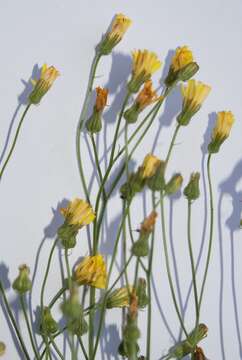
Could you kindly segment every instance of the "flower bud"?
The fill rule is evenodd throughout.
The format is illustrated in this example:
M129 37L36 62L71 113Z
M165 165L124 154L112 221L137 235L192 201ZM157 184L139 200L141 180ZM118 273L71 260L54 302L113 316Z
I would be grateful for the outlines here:
M120 191L121 198L129 201L134 197L136 193L141 192L144 187L145 183L145 181L141 175L142 169L143 168L139 167L138 171L129 175L129 177L128 181L121 186Z
M199 68L198 64L196 62L192 62L188 64L183 68L179 71L178 76L179 80L184 81L186 81L190 79L198 72Z
M57 332L58 330L58 325L56 321L54 319L52 315L49 307L44 307L41 321L40 325L40 329L41 333L48 334L53 334Z
M118 354L123 357L127 357L128 358L132 352L132 348L134 348L134 352L135 351L137 355L138 354L140 350L139 345L136 343L133 347L133 344L131 344L127 341L122 340L118 348ZM134 347L135 345L135 349Z
M147 179L147 186L153 191L162 191L165 185L164 170L165 172L165 162L163 161L161 161L154 174L154 175Z
M133 244L132 248L132 252L134 256L141 257L147 256L149 252L148 238L152 231L153 231L157 216L157 213L153 210L150 215L146 218L144 220L141 225L140 234L139 239Z
M220 147L225 140L229 137L230 131L235 120L234 119L234 115L229 111L221 111L223 112L218 112L217 117L215 128L213 130L211 141L208 146L208 149L209 153L216 153L219 151Z
M143 278L139 278L138 280L138 284L136 289L136 293L138 300L138 307L142 309L146 307L148 305L149 301L149 299L146 293L146 280Z
M144 159L141 168L141 176L143 179L147 179L152 177L156 172L162 161L152 154L147 154Z
M6 351L6 345L2 342L0 342L0 356L4 355Z
M32 80L32 84L34 85L33 91L31 92L29 96L29 100L31 104L39 104L42 98L48 91L51 87L56 79L59 75L59 72L54 68L56 67L52 66L48 67L45 63L42 67L40 77L38 80Z
M199 185L200 173L196 172L191 174L190 180L188 184L185 188L184 191L184 195L186 196L188 200L193 201L191 200L196 200L200 195Z
M93 109L93 113L89 119L87 120L86 125L87 130L91 133L97 133L101 131L102 125L102 114L105 107L107 103L108 90L104 88L98 87L96 89L96 102Z
M171 179L169 181L165 186L164 190L166 195L172 195L179 191L182 185L183 179L183 178L180 173L173 175Z
M19 294L23 294L27 292L31 289L32 285L31 281L29 277L30 271L29 267L27 265L23 264L24 265L19 266L19 274L17 278L14 281L12 285L13 289L17 291Z
M75 286L71 289L69 298L63 302L62 306L61 304L61 309L63 313L67 318L70 321L74 320L79 319L82 314L82 308L79 301L79 295L78 288Z
M106 307L110 309L113 308L117 308L128 307L130 304L130 295L133 291L133 287L131 286L128 287L126 286L115 290L109 294L108 299L107 297Z
M131 24L132 22L129 18L122 14L117 14L114 19L111 25L111 29L105 34L98 48L100 54L103 55L108 55L112 50L122 39L125 33Z
M68 330L73 334L78 336L82 336L87 333L88 329L88 325L86 320L85 319L83 315L82 306L80 306L81 311L81 315L77 319L73 319L73 320L68 322Z

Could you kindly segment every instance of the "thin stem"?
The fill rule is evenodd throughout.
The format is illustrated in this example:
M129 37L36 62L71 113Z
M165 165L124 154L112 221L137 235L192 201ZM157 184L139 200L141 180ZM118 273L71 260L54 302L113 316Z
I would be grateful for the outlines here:
M92 359L92 357L94 349L94 323L95 309L94 311L93 306L95 303L95 288L93 287L91 287L90 292L90 302L89 302L91 310L90 309L89 316L89 358Z
M98 156L96 143L94 137L94 136L91 132L90 136L92 144L94 155L95 161L97 168L98 173L100 181L101 182L103 181L103 177L99 162L99 160ZM104 200L106 199L106 195L105 188L103 188L103 196Z
M76 152L79 171L86 199L89 203L90 201L88 190L86 183L83 167L82 163L81 152L81 148L80 144L81 140L81 133L84 122L85 122L89 104L90 100L90 96L92 91L96 71L101 55L97 53L96 54L93 61L91 69L87 88L85 98L82 109L77 128L76 135Z
M200 311L203 297L205 285L207 277L208 271L211 255L213 239L214 216L213 194L213 192L211 178L211 169L210 171L211 163L211 158L212 154L209 154L207 162L207 170L209 187L210 205L210 231L209 240L208 251L204 275L202 283L201 291L199 301L199 313Z
M5 169L10 159L15 147L19 134L21 127L23 123L25 117L31 105L32 104L28 104L25 109L23 114L18 125L15 136L13 142L13 143L11 147L7 157L2 168L0 172L0 180L1 180Z
M49 334L50 342L50 343L53 347L60 358L60 359L65 360L64 356L63 356L56 343L54 340L54 338L50 335Z
M51 309L57 301L64 293L67 289L66 287L62 287L56 294L51 301L48 306Z
M194 294L195 305L196 319L195 324L195 328L196 330L199 322L199 310L198 295L196 279L196 271L193 253L191 235L191 204L192 206L191 200L188 200L188 216L187 227L188 241L189 253L191 264L192 275L192 279Z
M124 222L123 227L123 254L124 264L126 264L127 258L127 241L126 226L126 222ZM124 274L126 285L129 290L129 281L127 271L125 271ZM123 217L124 215L126 206L126 202L124 200L123 202Z
M146 351L146 359L150 359L151 339L151 332L152 316L151 287L152 266L153 264L154 243L155 235L155 227L154 229L151 236L151 242L149 256L147 274L146 272L147 280L147 290L149 302L148 304L147 321L147 332ZM152 192L152 206L154 210L155 204L155 192Z
M136 288L137 284L138 277L139 267L139 257L137 257L136 262L135 270L134 279L134 288Z
M36 359L40 359L40 357L36 347L32 333L31 327L29 321L28 316L25 305L24 295L20 295L19 297L21 306L24 316L24 317L26 324L30 340L32 348L34 352Z
M68 256L68 249L65 248L64 255L65 253L65 260L67 275L68 287L71 292L72 286L72 280L70 266Z
M166 236L165 218L164 213L164 196L162 192L161 195L161 201L160 199L161 213L162 230L163 242L164 252L165 256L166 268L169 284L174 305L181 327L185 333L186 337L188 337L188 333L184 325L182 317L180 313L176 298L174 287L171 274L170 267L168 251Z
M14 329L20 345L22 349L24 355L27 360L31 360L26 347L24 341L20 332L18 326L16 322L13 314L7 299L4 288L0 280L0 291L2 295L3 301L8 315L11 321L12 325Z
M88 355L85 349L83 342L81 338L81 336L79 336L77 337L82 350L84 356L86 360L88 360Z
M175 141L179 130L181 126L182 125L178 124L177 125L174 132L170 145L168 151L165 161L166 165L167 164L170 158L172 150L174 146Z

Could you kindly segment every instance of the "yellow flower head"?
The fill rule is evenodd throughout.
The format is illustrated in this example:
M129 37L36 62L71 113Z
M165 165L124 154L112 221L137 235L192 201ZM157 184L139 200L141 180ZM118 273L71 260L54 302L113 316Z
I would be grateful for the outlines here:
M187 125L189 122L191 118L200 108L203 102L204 102L208 95L211 89L211 87L199 81L197 81L193 79L192 79L187 82L187 85L182 84L181 87L181 91L183 98L183 105L181 114L178 117L178 122L182 125Z
M102 255L98 254L94 256L89 256L85 257L83 261L78 265L75 271L75 281L80 285L89 285L98 288L104 289L106 286L107 278L106 265Z
M150 52L147 50L136 50L132 52L133 63L132 70L132 76L131 81L130 81L128 86L130 91L133 92L138 92L138 91L140 87L145 81L149 80L153 73L157 71L161 66L161 62L158 58L156 54L154 52Z
M129 287L126 286L115 290L108 296L107 303L107 308L113 308L118 307L120 308L129 306L130 302L130 295L134 290L133 286L129 286Z
M33 90L29 96L30 103L34 104L38 104L42 98L48 91L51 87L56 79L60 74L56 69L54 66L52 66L48 67L47 64L44 64L41 69L40 79L36 80L32 80L32 83L34 86Z
M121 41L121 40L128 29L132 23L132 20L130 19L126 16L120 13L116 15L111 26L111 31L110 29L109 35L110 39L115 39L115 41Z
M233 113L230 111L220 111L222 112L218 112L217 117L216 124L213 130L211 141L208 148L209 152L213 153L218 152L221 145L225 140L229 137L230 131L235 120L234 117Z
M72 225L79 227L81 227L90 224L95 218L95 214L92 208L86 201L77 198L75 199L69 203L67 207L60 210L62 215L64 216L67 223L67 224Z
M153 231L156 221L156 219L158 215L156 211L152 211L149 216L145 218L141 225L141 232L149 233Z
M176 71L180 70L192 62L193 62L193 56L192 51L186 46L182 46L184 47L178 47L176 50L175 54L172 59L171 65L174 71Z
M153 90L152 86L152 82L153 81L149 80L147 81L146 81L143 88L138 95L135 101L140 111L141 111L147 107L149 105L161 98L160 96L159 98L155 90Z
M96 90L96 100L95 107L97 112L103 111L107 103L108 89L103 88L99 87L97 87Z
M155 173L160 164L161 164L161 160L152 154L147 154L144 159L141 168L141 177L144 179L152 177Z
M131 19L130 19L126 16L122 14L117 14L112 22L110 31L108 31L101 42L101 43L99 47L100 54L105 55L109 54L112 50L122 39L124 35L132 23Z

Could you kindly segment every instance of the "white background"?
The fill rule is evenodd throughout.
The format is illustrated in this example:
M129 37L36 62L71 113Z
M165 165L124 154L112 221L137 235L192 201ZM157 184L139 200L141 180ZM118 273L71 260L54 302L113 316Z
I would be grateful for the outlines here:
M95 85L108 85L111 94L106 118L107 142L112 143L112 132L115 114L122 99L125 82L130 71L130 50L146 48L155 51L163 61L163 70L167 71L167 60L178 45L189 45L201 69L195 78L211 85L212 91L202 109L194 118L189 126L180 131L169 167L168 174L181 170L187 182L191 171L201 171L207 156L203 155L204 134L206 140L214 120L214 112L222 110L233 110L236 121L230 138L213 159L212 168L215 198L215 232L212 261L209 271L201 319L209 328L208 337L202 343L208 359L236 360L242 358L242 309L241 261L242 247L239 225L242 195L241 124L242 109L241 105L242 49L241 44L242 16L242 3L238 0L171 1L145 0L102 1L60 0L25 1L2 0L0 6L0 32L1 36L0 79L1 118L0 125L0 152L4 151L6 144L10 145L20 116L24 109L22 93L33 72L45 62L55 65L61 72L60 77L38 107L33 107L27 116L18 141L16 150L0 184L0 211L1 233L0 272L6 286L16 277L18 265L25 262L29 265L33 274L36 253L43 239L34 286L33 308L35 312L39 299L39 288L50 247L54 239L56 222L61 221L56 212L57 205L64 200L83 195L80 183L75 152L75 132L95 46L116 12L122 12L132 18L133 24L122 42L116 48L113 56L103 58L98 69L98 76ZM160 227L158 223L154 264L154 279L157 297L153 296L152 359L159 359L179 336L179 327L168 287L161 244ZM166 203L167 216L172 215L173 230L168 229L173 245L173 267L179 280L180 302L184 306L191 279L186 233L186 202L182 196ZM152 147L155 139L159 135L154 153L164 158L175 124L175 117L181 106L180 92L176 90L163 108L164 114L158 118L142 145L136 153L134 167ZM205 216L204 191L202 187L202 196L193 206L193 240L196 258L204 238L205 242L198 279L200 285L209 232L203 233L209 218ZM109 311L105 336L102 342L102 352L110 354L105 357L99 353L97 359L114 359L116 349L120 341L120 311ZM119 219L121 202L116 192L107 216L107 230L103 235L100 250L110 256ZM7 345L6 359L20 359L4 316L0 311L0 337ZM46 296L47 302L60 285L58 272L59 258L56 252ZM73 265L80 256L87 254L86 235L84 230L76 247L70 258ZM141 197L133 206L133 229L137 228L144 216ZM190 296L185 319L189 330L194 326L194 303ZM146 311L141 314L139 326L142 331L141 350L145 353ZM91 177L92 165L82 144L86 174ZM7 293L21 321L14 292L8 289ZM155 75L155 82L158 87L161 73ZM150 196L147 191L146 196L148 213ZM113 103L114 95L122 95ZM103 133L99 140L103 144ZM53 210L55 214L55 221L53 225ZM120 248L118 260L122 257Z

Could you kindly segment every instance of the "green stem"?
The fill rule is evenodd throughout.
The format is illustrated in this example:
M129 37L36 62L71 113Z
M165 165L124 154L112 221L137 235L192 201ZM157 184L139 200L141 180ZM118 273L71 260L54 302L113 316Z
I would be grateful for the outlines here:
M196 331L199 323L199 308L198 295L196 279L196 271L193 253L191 235L191 204L192 206L191 200L188 200L188 216L187 227L188 241L189 253L191 265L192 275L192 280L194 293L195 307L196 318L195 325L195 326Z
M179 130L181 126L182 125L178 124L177 125L174 132L170 145L168 151L167 156L165 160L166 165L167 164L170 158L172 150L174 146L175 141Z
M89 302L91 309L89 313L89 358L92 359L94 348L94 323L95 309L94 311L93 306L95 303L95 288L93 287L91 287L90 292L90 302Z
M137 257L136 262L135 270L134 279L134 288L136 288L137 284L138 277L139 267L139 257Z
M98 173L100 181L101 182L103 181L103 177L99 162L99 160L98 156L96 143L94 139L94 136L91 132L90 136L92 144L94 155L95 161L97 168ZM103 196L105 202L106 199L106 193L104 187L103 189Z
M4 288L0 280L0 290L3 300L7 313L14 329L20 345L22 349L24 355L27 360L31 360L26 347L24 341L20 332L9 304L5 293Z
M50 342L50 343L53 347L60 358L60 359L65 360L65 359L58 347L54 340L54 338L50 335L49 334Z
M19 297L21 306L24 316L24 317L26 324L30 340L32 348L34 352L36 359L40 359L40 357L36 347L32 333L31 327L29 321L28 316L25 305L24 295L21 295L21 293Z
M11 147L7 157L2 168L0 172L0 180L1 180L5 169L10 159L15 147L19 134L21 127L23 123L25 117L31 105L32 104L28 104L25 109L23 114L21 118L18 126L16 132L13 142L12 146Z
M153 259L154 247L155 231L155 227L152 233L150 249L149 256L147 274L146 272L147 282L147 290L149 302L148 304L147 323L147 331L146 352L146 359L150 359L151 339L151 334L152 314L152 305L151 298L152 300L151 293L151 281L152 271ZM155 192L152 192L152 206L154 210L155 204Z
M79 337L78 335L78 340L82 350L84 356L86 360L88 360L88 355L85 349L83 342L80 335Z
M48 306L51 309L57 301L64 293L67 289L66 287L62 287L56 294L51 301Z
M213 192L211 178L211 172L210 168L211 164L211 158L212 154L209 154L207 162L207 170L209 187L210 205L210 231L209 240L208 251L204 275L202 283L201 291L199 301L199 314L200 312L201 307L204 291L205 285L207 277L208 271L211 255L213 239L214 216L213 194Z
M85 122L89 104L90 100L90 97L93 87L95 76L96 71L101 55L97 53L96 54L93 61L91 69L87 88L85 98L82 109L77 128L76 137L76 152L79 171L86 199L89 203L90 201L88 190L86 183L83 167L82 163L81 152L81 145L80 147L81 139L81 133L84 122Z
M123 227L123 254L124 264L126 264L127 258L127 245L126 222L124 222ZM129 288L129 281L127 271L125 271L124 274L126 284L127 288L128 290ZM126 206L126 202L124 200L123 202L123 217L124 215Z
M161 218L162 228L163 244L165 257L166 267L167 274L170 288L173 301L174 305L181 327L185 333L186 337L188 337L188 333L184 325L182 317L180 313L176 298L174 287L171 274L169 260L168 250L166 236L165 218L164 213L164 196L162 192L161 194L161 198L160 202L161 210Z

